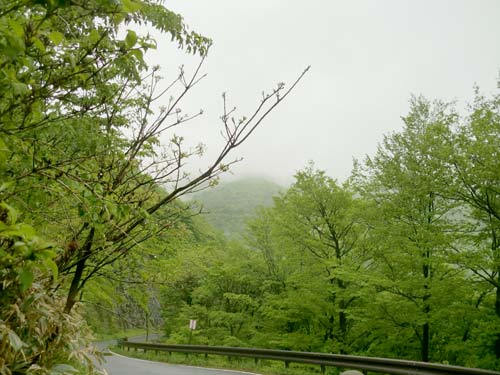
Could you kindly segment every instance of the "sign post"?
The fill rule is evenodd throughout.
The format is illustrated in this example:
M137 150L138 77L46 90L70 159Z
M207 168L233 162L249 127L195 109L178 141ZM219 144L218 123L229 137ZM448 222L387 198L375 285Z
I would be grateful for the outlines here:
M197 321L195 319L191 319L189 323L190 334L189 339L189 344L191 344L193 331L197 328L196 327Z
M195 320L190 320L189 326L190 330L195 330L196 328L197 321Z

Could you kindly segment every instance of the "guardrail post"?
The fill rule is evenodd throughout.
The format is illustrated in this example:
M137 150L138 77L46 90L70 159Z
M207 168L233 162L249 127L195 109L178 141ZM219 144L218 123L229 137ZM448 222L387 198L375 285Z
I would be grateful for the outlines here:
M289 361L285 361L284 364L285 362L285 368L288 369L289 367Z
M128 338L127 337L123 337L123 338L117 340L117 342L118 346L122 349L129 349L124 344L128 342Z
M321 373L324 374L326 370L325 365L320 365Z

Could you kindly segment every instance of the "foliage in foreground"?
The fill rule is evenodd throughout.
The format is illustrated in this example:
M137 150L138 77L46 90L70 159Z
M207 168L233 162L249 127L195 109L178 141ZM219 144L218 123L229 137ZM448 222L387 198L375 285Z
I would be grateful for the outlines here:
M52 374L75 373L78 368L84 367L86 373L93 373L93 361L98 358L87 345L91 340L90 332L82 322L82 318L76 313L70 315L63 313L64 299L54 288L58 275L56 265L52 259L55 255L49 244L43 242L35 233L34 229L28 225L17 221L17 212L11 207L2 202L0 209L0 275L2 282L0 286L0 373L5 375L26 373L31 374Z
M62 1L32 1L16 0L0 2L0 265L0 370L2 374L25 373L56 374L76 371L71 365L84 366L89 374L92 370L91 356L86 348L90 338L79 314L73 309L78 299L66 287L74 274L74 266L64 269L62 259L73 262L63 255L69 234L62 229L59 221L64 215L73 226L76 218L64 214L64 204L70 196L73 200L70 205L77 208L88 196L82 187L95 193L96 186L88 185L84 175L89 172L83 164L92 155L103 129L90 125L90 119L103 118L103 108L117 100L116 86L120 80L131 80L137 84L141 81L140 72L146 68L142 53L153 47L151 38L138 36L129 29L125 38L119 37L118 32L125 24L150 22L157 28L170 33L181 44L187 44L189 49L205 52L209 41L186 30L181 18L157 3L127 1L111 3L88 1L73 3ZM113 108L118 124L123 121Z

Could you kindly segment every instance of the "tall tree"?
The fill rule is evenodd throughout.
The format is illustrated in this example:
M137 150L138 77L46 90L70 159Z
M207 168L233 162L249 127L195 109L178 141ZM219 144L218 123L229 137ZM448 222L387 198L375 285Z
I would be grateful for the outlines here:
M230 153L244 142L269 113L288 95L298 81L288 89L281 84L269 94L265 94L253 114L239 120L234 118L234 110L225 105L222 120L226 142L213 162L196 176L188 176L183 169L187 157L204 152L201 146L189 150L184 148L182 138L175 135L174 129L200 114L184 115L179 108L182 99L201 79L200 67L189 77L182 71L166 89L159 88L158 68L147 68L142 54L155 45L150 36L140 36L130 28L122 38L120 30L127 26L148 23L160 31L168 32L187 50L206 54L210 41L193 32L188 32L180 17L156 2L127 1L110 4L89 1L82 3L11 2L2 14L4 40L1 64L3 71L3 87L13 87L1 92L0 127L6 146L11 152L1 176L14 182L3 198L15 202L31 215L31 221L39 227L51 228L51 232L46 234L57 240L65 251L59 254L57 261L62 273L70 278L65 311L70 312L87 282L102 268L127 254L133 247L168 229L176 213L175 208L169 221L155 221L158 210L173 203L180 196L203 186L225 170L233 162L227 159ZM177 93L155 112L158 101L177 88ZM170 142L161 141L169 136Z
M295 272L303 272L304 268L310 268L312 273L317 272L325 282L324 288L330 292L328 297L330 308L324 312L324 342L328 342L332 350L343 352L348 350L348 337L350 326L348 311L356 299L354 283L351 275L361 269L364 259L362 243L363 231L356 219L355 215L359 202L354 199L351 192L344 187L339 186L336 181L326 176L325 172L314 169L311 165L295 175L296 181L285 194L275 199L275 207L271 210L273 217L274 235L279 237L279 246L286 250L281 250L283 259L290 257L294 259ZM266 243L265 238L260 238L260 244L256 247L261 249L271 270L275 263L273 252ZM260 237L268 235L262 231L258 231L254 234ZM253 224L254 231L259 228L258 221Z
M364 197L373 201L378 213L373 219L371 236L374 244L375 272L378 276L374 280L378 293L377 304L380 314L378 318L383 319L398 327L400 331L409 330L418 343L420 360L427 361L432 358L431 347L433 334L431 325L434 315L446 306L442 304L444 295L453 291L453 273L448 261L454 238L449 234L453 227L451 218L456 205L444 198L449 176L448 169L439 154L446 151L443 147L444 139L450 138L451 126L456 120L457 116L449 106L438 102L432 103L420 97L413 97L411 103L410 114L403 118L405 125L403 131L385 137L374 158L367 158L364 166L355 172L356 180Z
M452 198L456 199L464 205L463 213L467 216L468 229L457 246L457 260L460 265L471 271L477 280L483 285L485 292L478 296L477 305L481 305L488 301L488 290L492 292L494 301L492 306L496 317L494 327L498 327L500 316L500 138L500 97L498 93L489 98L481 95L477 89L475 101L471 106L469 115L458 128L456 134L450 139L454 152L450 154L447 160L454 174L454 183L455 189ZM500 356L500 331L495 328L489 331L495 335L493 352L498 360Z

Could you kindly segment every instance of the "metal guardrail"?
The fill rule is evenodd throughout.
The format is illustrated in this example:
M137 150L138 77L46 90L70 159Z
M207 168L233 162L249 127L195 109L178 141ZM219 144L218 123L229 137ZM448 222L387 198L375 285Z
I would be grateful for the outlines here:
M383 374L416 375L500 375L500 372L488 370L470 368L414 361L347 355L324 353L303 352L254 348L190 345L174 345L130 342L120 339L117 344L122 347L156 351L207 354L235 357L244 357L283 361L287 364L292 362L318 365L350 369L363 370Z

